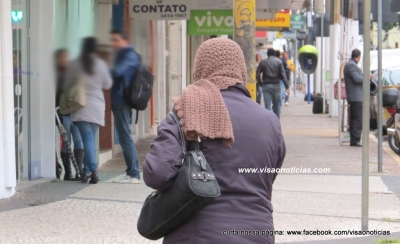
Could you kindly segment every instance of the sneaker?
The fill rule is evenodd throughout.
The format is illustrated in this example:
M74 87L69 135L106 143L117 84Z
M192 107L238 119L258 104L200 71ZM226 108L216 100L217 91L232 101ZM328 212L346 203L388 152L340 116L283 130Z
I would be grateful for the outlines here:
M127 175L121 179L113 181L114 183L127 184L140 184L140 179L129 177L131 176Z
M287 102L286 101L285 106L289 106L289 102Z

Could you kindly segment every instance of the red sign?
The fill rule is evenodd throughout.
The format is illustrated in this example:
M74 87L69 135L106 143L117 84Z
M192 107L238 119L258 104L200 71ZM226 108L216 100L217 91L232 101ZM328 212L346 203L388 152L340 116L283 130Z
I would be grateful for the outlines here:
M256 31L256 37L259 38L267 38L267 32L265 31Z

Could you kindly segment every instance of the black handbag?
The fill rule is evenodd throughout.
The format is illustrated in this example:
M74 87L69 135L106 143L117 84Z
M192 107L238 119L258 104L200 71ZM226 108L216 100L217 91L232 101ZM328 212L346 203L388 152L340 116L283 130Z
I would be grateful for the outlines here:
M195 142L195 150L187 152L186 145L186 140L179 124L179 120L174 112L169 112L178 125L182 146L183 160L178 175L170 188L163 192L155 191L149 195L145 201L140 214L137 225L138 232L144 237L151 240L156 240L161 238L170 233L193 217L200 210L213 201L216 197L220 196L220 189L217 181L203 154L200 150L199 142Z

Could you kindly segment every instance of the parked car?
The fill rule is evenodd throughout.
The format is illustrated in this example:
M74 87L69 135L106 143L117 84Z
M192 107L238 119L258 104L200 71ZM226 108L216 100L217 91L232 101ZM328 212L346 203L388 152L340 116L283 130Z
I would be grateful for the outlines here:
M400 84L400 66L396 66L398 67L392 67L383 69L382 72L382 82L383 90L390 88L398 88ZM373 130L377 129L377 114L378 110L377 107L378 101L378 97L376 96L371 96L370 109L371 113L370 114L370 129ZM383 109L383 117L382 115L383 120L382 122L385 126L387 119L391 118L391 114L385 109ZM378 85L378 72L376 71L372 74L374 75L372 81L376 82Z

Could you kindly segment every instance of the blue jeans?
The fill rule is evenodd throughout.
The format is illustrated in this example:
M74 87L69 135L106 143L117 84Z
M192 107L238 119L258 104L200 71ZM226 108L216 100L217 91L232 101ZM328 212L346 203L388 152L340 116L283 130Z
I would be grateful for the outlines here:
M83 121L77 121L79 122L74 122L74 123L78 128L79 129L84 147L84 164L83 173L88 174L92 173L97 171L97 167L96 152L95 154L96 148L96 134L99 127L99 125L94 123Z
M271 111L271 102L273 105L272 109L278 118L280 117L281 97L281 88L279 83L274 83L276 84L263 84L262 89L263 89L263 93L265 105L265 108Z
M280 82L281 93L280 106L282 106L282 102L285 97L285 86L282 80Z
M83 149L83 145L81 136L79 130L76 126L72 124L70 116L61 116L62 120L63 127L65 128L67 134L68 140L72 146L71 139L71 134L72 136L72 137L74 145L74 149ZM66 143L63 143L62 146L61 152L63 153L67 153L68 151Z
M132 110L129 106L122 104L113 104L112 109L114 117L114 123L118 136L119 142L122 148L127 168L126 174L133 178L141 179L140 178L139 166L138 162L136 148L132 138L130 126L132 122Z

